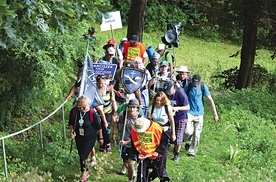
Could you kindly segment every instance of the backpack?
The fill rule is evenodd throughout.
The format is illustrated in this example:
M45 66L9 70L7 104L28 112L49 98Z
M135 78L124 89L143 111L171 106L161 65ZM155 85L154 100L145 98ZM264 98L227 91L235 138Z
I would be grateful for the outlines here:
M175 56L171 54L172 58L172 64L174 65L175 60ZM169 52L167 50L165 53L165 59L167 62L167 56Z
M94 122L93 113L94 112L93 108L90 107L89 115L90 117L90 122L93 123ZM77 110L79 108L75 107L73 109L73 119L74 121L76 116Z
M204 105L204 98L203 100L204 96L204 90L205 92L204 88L204 84L205 83L201 82L200 83L202 95L202 101ZM186 93L186 94L189 98L189 93L192 88L192 83L189 83L188 86Z

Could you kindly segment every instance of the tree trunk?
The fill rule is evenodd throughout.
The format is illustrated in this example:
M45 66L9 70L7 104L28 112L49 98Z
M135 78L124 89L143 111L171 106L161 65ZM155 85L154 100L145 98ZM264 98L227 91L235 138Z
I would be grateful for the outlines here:
M131 36L132 35L136 34L139 38L140 42L142 42L142 38L144 27L144 17L147 4L147 0L132 0L131 2L131 6L129 12L128 23L127 36L129 40Z
M249 88L251 87L252 83L252 73L253 69L256 50L257 29L258 17L258 10L259 4L257 0L257 2L249 0L244 0L243 3L243 24L244 28L243 33L243 41L241 53L241 60L239 72L236 85L236 89Z

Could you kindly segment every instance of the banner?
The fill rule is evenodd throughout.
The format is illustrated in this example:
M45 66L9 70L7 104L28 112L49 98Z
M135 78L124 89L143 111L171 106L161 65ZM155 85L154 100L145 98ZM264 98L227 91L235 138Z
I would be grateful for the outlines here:
M104 31L111 30L111 26L113 30L114 29L117 29L122 28L122 23L121 18L120 11L115 11L117 12L109 12L105 14L102 18L102 24L100 25L101 31Z
M80 91L79 92L79 96L84 95L90 98L92 103L93 103L94 99L96 100L97 105L101 105L104 103L102 98L98 92L96 79L94 74L93 71L93 65L90 58L89 54L87 53L85 58L83 70L81 81Z
M105 76L106 79L110 80L110 81L114 79L115 71L116 73L117 65L115 64L111 64L97 63L93 63L93 68L92 66L93 72L95 76L96 77L101 74Z

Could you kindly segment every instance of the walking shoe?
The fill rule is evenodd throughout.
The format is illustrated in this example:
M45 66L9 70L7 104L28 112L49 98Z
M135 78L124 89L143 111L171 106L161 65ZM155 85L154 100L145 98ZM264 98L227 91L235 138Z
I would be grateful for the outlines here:
M110 144L106 144L106 152L111 152L111 145Z
M190 148L190 144L186 143L185 146L185 150L189 150Z
M188 154L188 155L190 158L194 158L196 156L193 154Z
M178 154L175 154L174 157L173 161L174 159L174 162L179 162L180 158Z
M103 153L105 150L105 148L100 147L99 152Z
M127 169L125 165L123 164L121 171L122 174L126 174Z

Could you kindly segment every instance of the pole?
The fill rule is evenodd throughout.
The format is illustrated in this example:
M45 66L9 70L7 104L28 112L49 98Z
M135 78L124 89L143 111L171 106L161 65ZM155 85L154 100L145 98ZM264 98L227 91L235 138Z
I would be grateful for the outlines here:
M126 109L126 112L124 120L124 124L122 138L121 140L125 139L124 138L126 126L126 123L128 115L128 106ZM122 151L122 147L120 144L119 148L120 146L120 154L119 159L121 159Z

